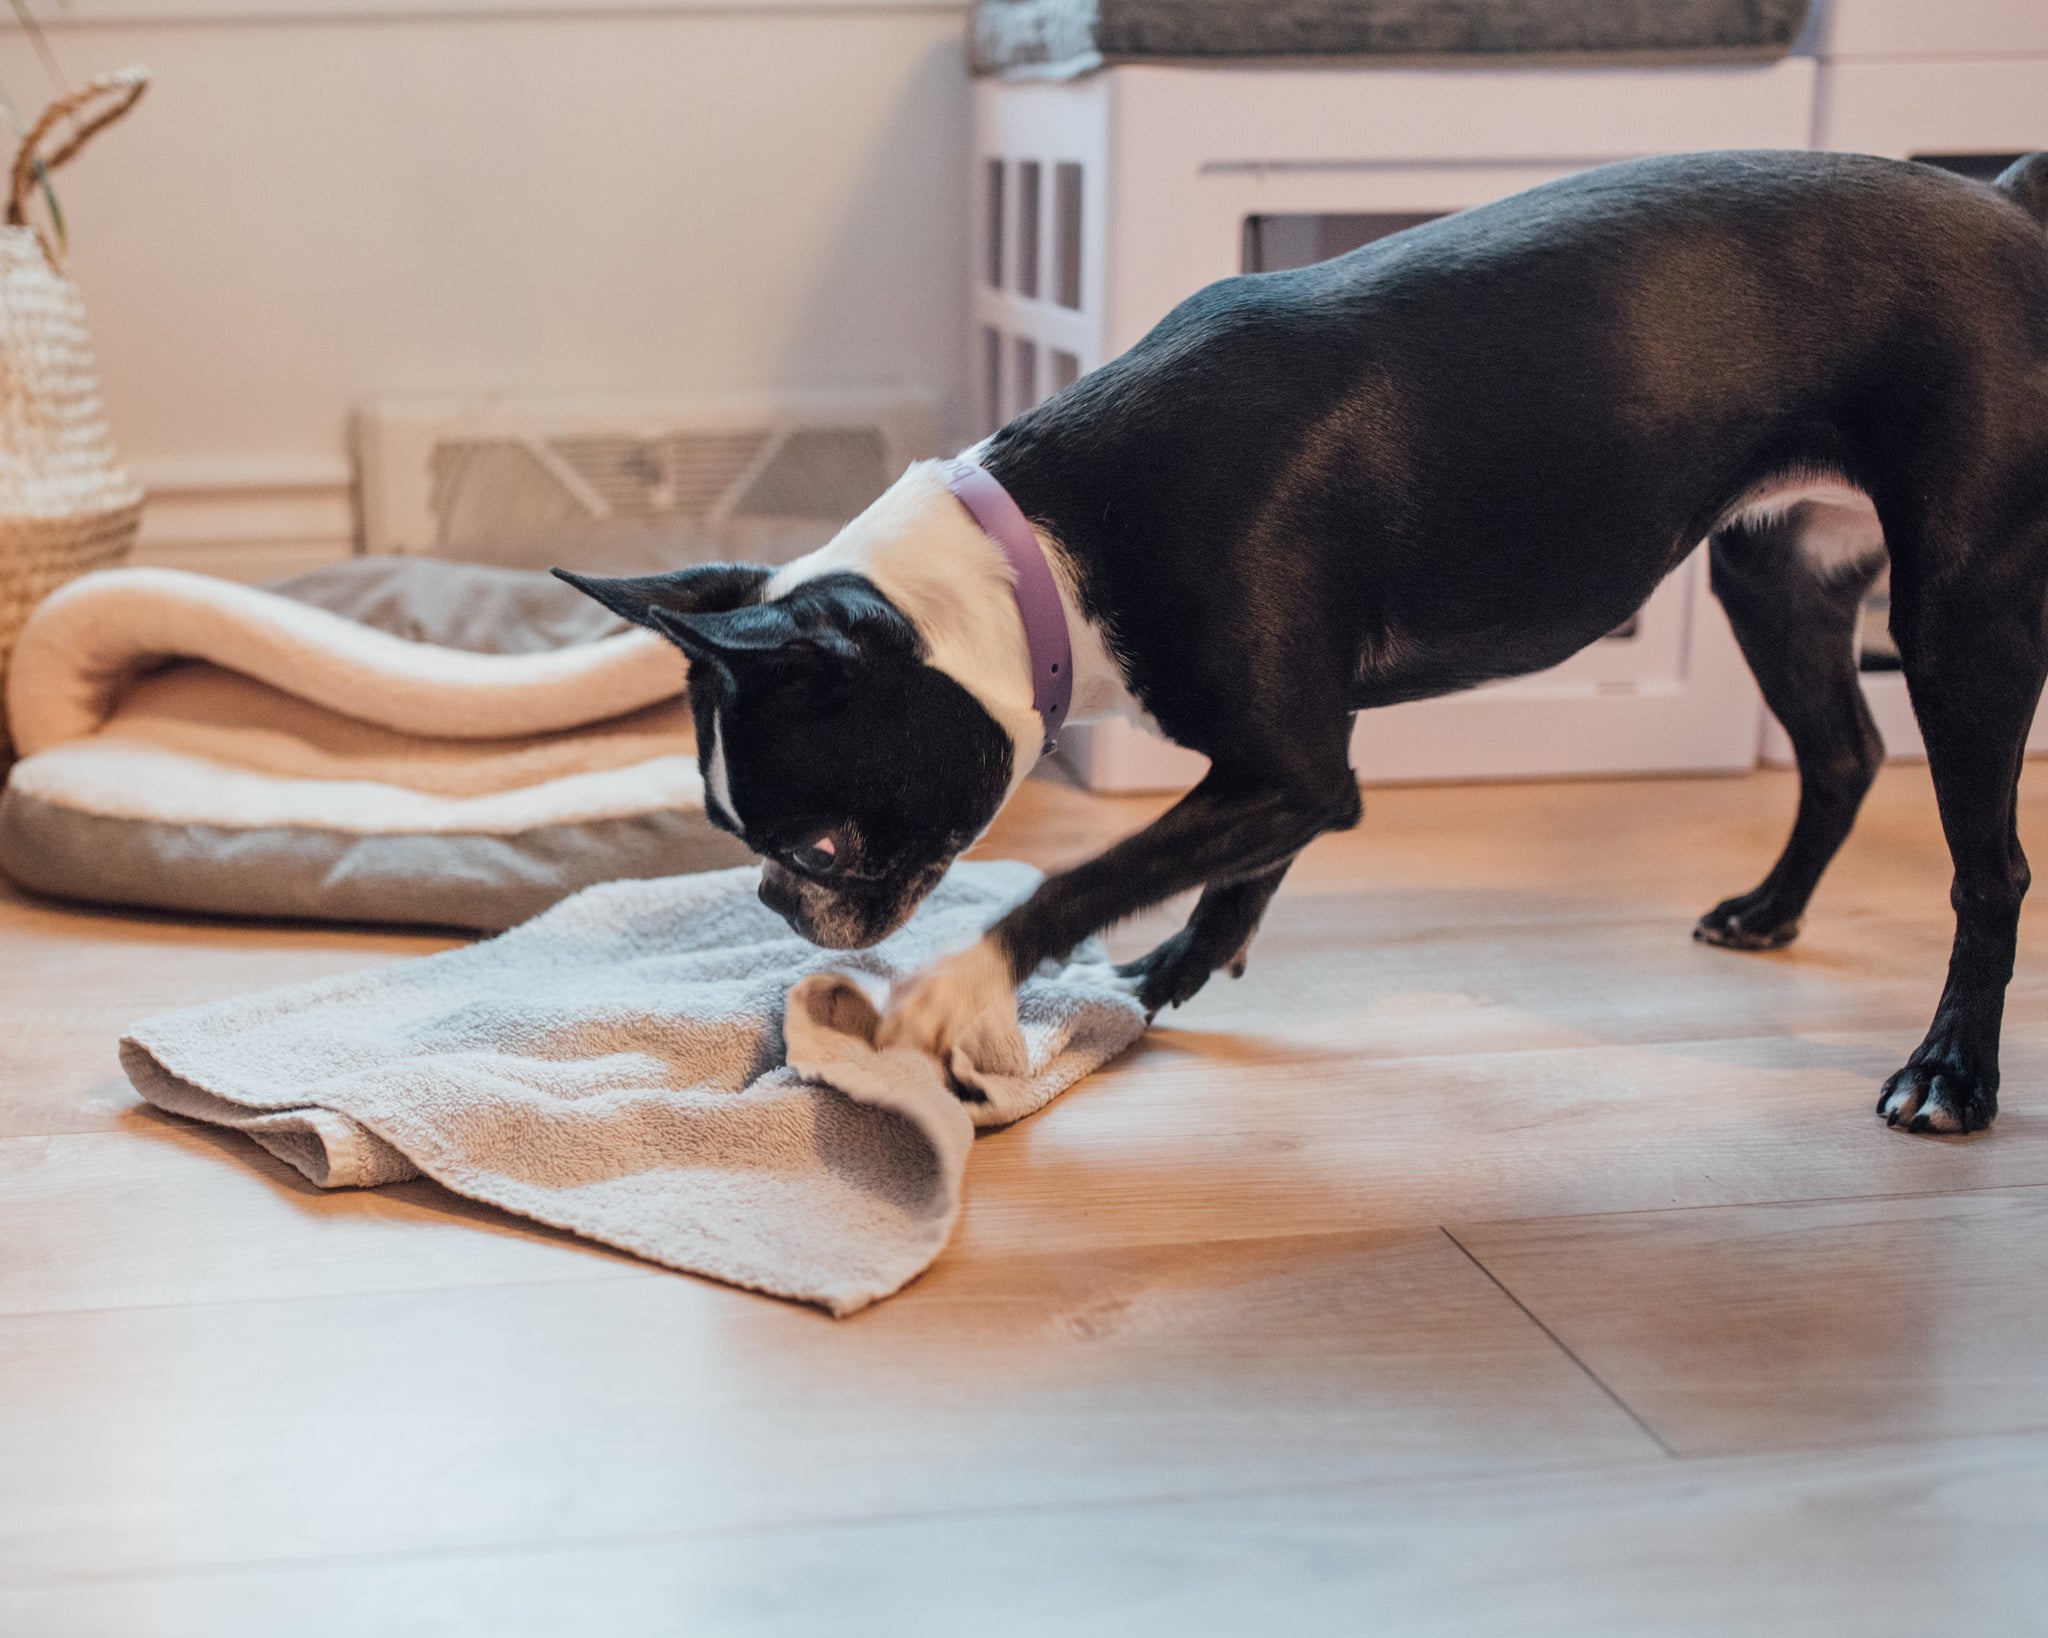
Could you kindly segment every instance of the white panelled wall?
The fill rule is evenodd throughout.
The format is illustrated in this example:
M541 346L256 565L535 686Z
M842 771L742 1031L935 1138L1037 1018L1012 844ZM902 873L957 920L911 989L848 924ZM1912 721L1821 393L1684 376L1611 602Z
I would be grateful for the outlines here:
M605 0L73 0L69 12L37 3L72 79L136 60L155 72L150 95L59 178L118 441L152 496L140 558L230 573L265 575L345 554L351 535L346 438L349 407L374 394L637 389L724 392L893 383L953 398L964 381L969 92L960 57L964 10L956 3ZM20 33L0 31L0 80L20 105L40 105L49 87Z
M2048 145L2048 0L1828 0L1792 62L1773 69L1562 76L1481 69L1299 78L1125 70L1134 89L1240 90L1239 102L1141 123L1152 147L1190 125L1240 160L1289 157L1260 133L1306 92L1354 78L1374 94L1326 122L1353 145L1379 120L1354 169L1212 166L1169 201L1127 188L1117 228L1132 238L1150 198L1154 265L1172 286L1125 290L1094 254L1077 260L1075 294L981 289L970 259L972 98L960 57L966 0L68 0L35 0L71 78L139 60L157 76L142 106L60 179L118 440L151 494L140 558L256 579L345 554L354 535L346 441L349 408L370 397L552 392L770 395L813 388L898 388L937 399L955 443L1021 406L1013 376L1038 396L1127 343L1184 289L1231 269L1245 213L1338 209L1371 171L1378 209L1407 208L1387 156L1428 148L1521 163L1474 199L1601 156L1739 140L1893 153L2001 153ZM1795 111L1693 130L1676 93L1647 107L1665 134L1557 148L1551 128L1628 121L1626 90L1692 83L1800 88ZM49 86L18 28L0 23L0 80L24 108L40 104ZM1913 737L1898 677L1866 679L1896 749ZM1491 83L1542 98L1586 101L1562 117L1483 95ZM1115 238L1103 189L1079 201L1090 244ZM1083 102L1108 95L1106 77L1037 100ZM1469 203L1438 166L1429 207ZM1053 220L1061 176L1038 177ZM977 357L994 333L997 371Z

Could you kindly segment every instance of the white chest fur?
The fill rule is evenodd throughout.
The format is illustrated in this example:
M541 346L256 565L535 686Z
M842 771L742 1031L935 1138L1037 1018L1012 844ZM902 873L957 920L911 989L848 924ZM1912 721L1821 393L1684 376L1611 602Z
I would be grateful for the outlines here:
M1014 747L1012 791L1042 754L1043 730L1033 699L1028 642L1016 602L1008 562L948 488L938 463L918 463L826 546L780 569L766 587L770 599L826 572L853 572L867 577L919 629L933 665L964 687L1010 736ZM1124 675L1098 629L1081 615L1070 574L1056 544L1041 531L1038 538L1055 575L1068 625L1074 665L1074 694L1068 720L1136 711Z
M1717 529L1736 522L1758 528L1789 519L1796 524L1796 551L1809 570L1823 579L1870 562L1884 551L1883 529L1869 496L1843 479L1824 474L1794 475L1772 482L1747 495L1716 525Z

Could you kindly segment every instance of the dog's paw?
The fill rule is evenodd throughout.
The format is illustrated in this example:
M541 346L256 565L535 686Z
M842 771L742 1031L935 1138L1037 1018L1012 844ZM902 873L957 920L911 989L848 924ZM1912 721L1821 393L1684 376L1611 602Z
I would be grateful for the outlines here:
M1917 1133L1963 1134L1989 1127L1997 1112L1997 1079L1947 1056L1930 1055L1924 1058L1917 1056L1885 1082L1876 1108L1890 1126Z
M970 1041L977 1020L992 1008L1001 1008L1014 1021L1015 995L1006 958L992 939L985 937L969 948L937 962L893 989L875 1040L878 1048L907 1047L949 1061L954 1048Z
M1197 949L1191 929L1184 927L1145 955L1118 966L1118 973L1135 984L1135 992L1149 1019L1164 1008L1180 1006L1201 990L1215 968L1208 954ZM1244 952L1240 951L1231 964L1233 977L1243 972Z
M1800 932L1801 920L1797 914L1787 915L1762 888L1724 901L1698 920L1693 932L1695 940L1726 948L1745 950L1779 949L1791 943Z

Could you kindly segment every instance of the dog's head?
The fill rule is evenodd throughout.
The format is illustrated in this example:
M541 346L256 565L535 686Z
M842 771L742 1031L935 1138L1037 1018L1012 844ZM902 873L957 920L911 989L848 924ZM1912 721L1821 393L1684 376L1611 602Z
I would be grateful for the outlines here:
M648 577L605 579L555 572L598 602L673 641L690 660L689 686L709 818L764 858L760 897L806 939L832 948L857 948L876 943L900 926L943 875L955 856L985 829L1010 789L1013 740L965 688L928 661L913 623L863 575L841 572L805 580L782 596L766 599L771 570L760 566L706 565Z

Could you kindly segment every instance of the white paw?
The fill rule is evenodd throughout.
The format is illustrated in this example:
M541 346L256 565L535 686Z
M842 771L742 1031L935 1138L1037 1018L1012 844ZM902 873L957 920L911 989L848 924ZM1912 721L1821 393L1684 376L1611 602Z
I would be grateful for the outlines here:
M1006 960L992 939L985 937L969 948L937 962L893 989L875 1041L879 1048L908 1047L949 1061L954 1048L968 1042L978 1021L993 1009L1001 1009L997 1018L1015 1028L1015 996Z
M1957 1132L1962 1130L1962 1123L1955 1111L1932 1093L1931 1088L1909 1077L1894 1088L1888 1088L1878 1107L1878 1112L1893 1126L1906 1125L1909 1129L1941 1132Z

